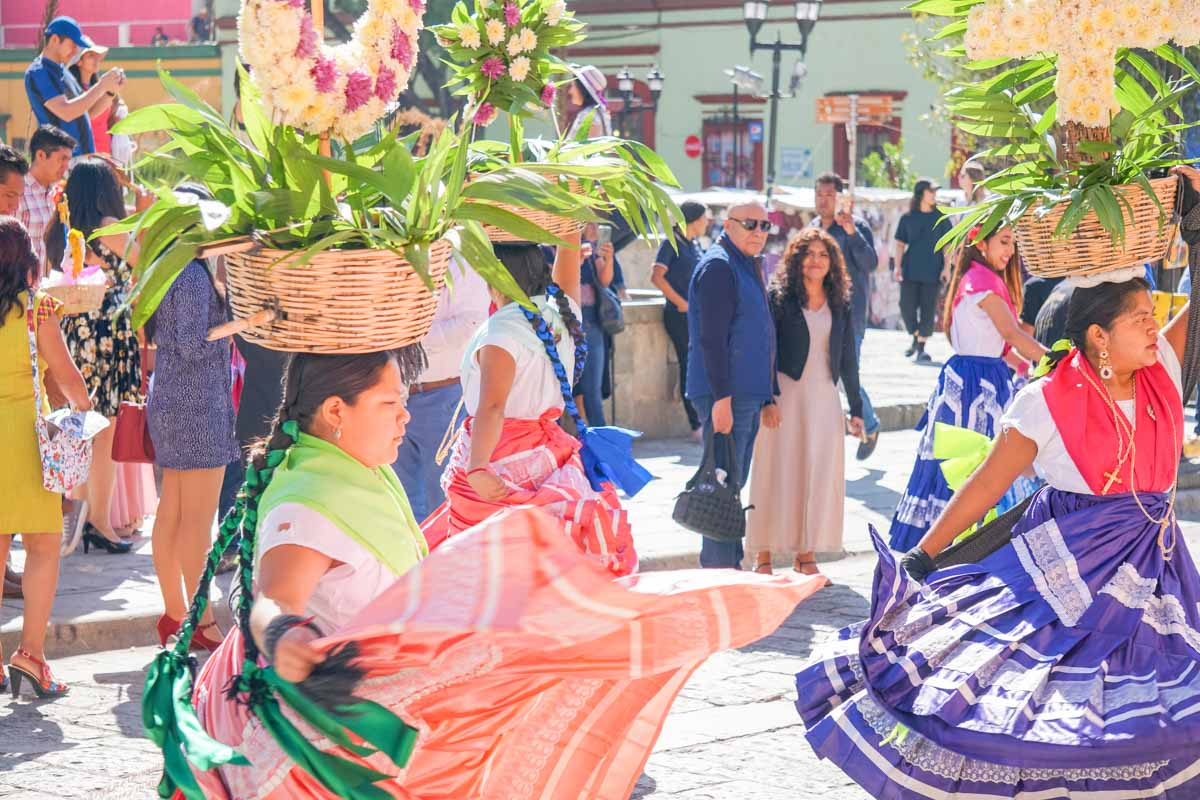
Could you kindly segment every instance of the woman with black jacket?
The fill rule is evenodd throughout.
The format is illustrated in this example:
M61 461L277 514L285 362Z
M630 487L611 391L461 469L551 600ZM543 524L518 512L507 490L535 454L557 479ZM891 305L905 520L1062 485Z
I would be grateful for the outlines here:
M845 490L843 434L862 435L862 405L850 306L850 281L840 249L827 232L809 227L791 240L770 285L770 303L775 323L778 348L776 401L764 414L765 429L756 439L750 478L751 507L747 528L747 549L757 553L755 570L769 575L773 552L795 553L793 568L802 574L818 574L814 553L841 551ZM849 424L845 422L837 387L842 382L850 407Z

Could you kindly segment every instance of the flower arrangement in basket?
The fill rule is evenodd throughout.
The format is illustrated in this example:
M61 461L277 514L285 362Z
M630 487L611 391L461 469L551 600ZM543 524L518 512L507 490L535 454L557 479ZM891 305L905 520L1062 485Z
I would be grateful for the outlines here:
M450 23L433 28L439 42L447 49L456 94L468 98L465 119L482 129L504 112L508 115L509 139L507 148L495 141L477 140L471 144L470 182L488 182L516 167L527 172L550 178L600 216L621 215L639 235L675 240L671 232L682 218L677 206L662 186L679 187L667 164L654 151L639 142L613 137L569 140L561 133L556 141L524 138L524 119L536 113L553 113L558 79L573 79L572 68L555 55L553 49L575 45L584 40L583 26L561 0L474 0L474 13L464 1L455 5ZM557 237L577 231L581 220L559 216L550 211L533 212L532 221ZM494 242L521 238L490 224L485 229ZM499 205L504 211L517 212L514 206Z
M65 190L65 181L61 181L54 189L50 197L63 224L65 242L63 263L58 268L51 271L42 285L43 290L63 303L62 314L67 315L85 314L97 311L102 307L107 287L107 278L102 268L95 266L84 268L84 237L81 231L71 226L69 205Z
M1181 134L1187 127L1179 103L1200 84L1200 71L1181 49L1200 43L1200 4L1190 0L920 0L909 7L912 13L951 18L936 36L951 43L945 55L969 61L967 67L976 73L1006 67L995 74L957 86L947 95L947 106L958 128L996 143L976 157L1002 167L983 182L989 199L966 210L941 244L960 241L977 225L984 236L1003 223L1013 223L1029 271L1051 277L1099 273L1161 259L1174 239L1178 182L1167 174L1180 160ZM1164 78L1154 61L1169 64L1184 77L1173 82Z

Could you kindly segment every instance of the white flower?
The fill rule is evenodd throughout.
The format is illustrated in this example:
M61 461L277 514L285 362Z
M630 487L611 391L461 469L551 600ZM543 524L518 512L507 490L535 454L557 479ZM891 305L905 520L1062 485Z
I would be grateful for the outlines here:
M484 11L489 10L492 4L492 0L476 0L476 5L477 11Z
M458 32L460 41L463 46L472 49L478 49L482 43L480 34L474 23L469 22L458 25Z
M521 39L519 34L514 33L510 38L507 44L506 50L509 56L517 56L522 50Z
M514 81L521 82L525 80L529 73L531 64L529 58L521 56L514 59L509 66L509 75Z
M538 39L534 31L527 27L521 30L519 35L520 47L523 52L531 51L537 47Z
M485 31L489 44L493 46L499 45L505 39L506 30L503 22L497 19L493 19L486 22Z
M548 6L546 11L545 18L548 25L553 26L557 25L566 11L566 4L561 0L556 0Z
M400 6L399 12L395 15L394 19L399 28L405 33L412 37L416 35L420 29L421 25L421 19L409 4L406 2Z

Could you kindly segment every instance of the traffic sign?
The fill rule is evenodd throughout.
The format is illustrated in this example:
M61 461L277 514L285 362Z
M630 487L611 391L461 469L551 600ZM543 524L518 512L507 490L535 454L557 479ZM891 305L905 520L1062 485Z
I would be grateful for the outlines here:
M887 95L857 95L857 124L883 121L895 116L895 107L893 98ZM832 95L816 98L816 115L818 123L833 124L849 124L851 120L851 95Z
M690 158L698 158L702 153L702 143L700 137L693 134L685 138L685 155Z

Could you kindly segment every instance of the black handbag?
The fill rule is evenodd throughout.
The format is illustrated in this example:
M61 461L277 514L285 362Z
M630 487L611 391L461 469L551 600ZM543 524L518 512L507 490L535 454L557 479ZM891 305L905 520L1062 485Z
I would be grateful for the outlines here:
M600 326L604 333L610 336L614 336L622 332L625 328L625 320L621 302L617 294L609 288L600 286L598 281L594 284L596 297L596 311Z
M734 442L731 435L718 435L725 450L725 463L729 466L725 483L717 476L715 435L706 430L704 457L698 470L676 499L672 517L681 527L715 541L728 542L738 541L745 536L746 516L740 495L741 489Z

